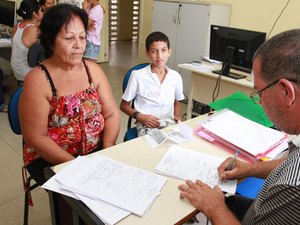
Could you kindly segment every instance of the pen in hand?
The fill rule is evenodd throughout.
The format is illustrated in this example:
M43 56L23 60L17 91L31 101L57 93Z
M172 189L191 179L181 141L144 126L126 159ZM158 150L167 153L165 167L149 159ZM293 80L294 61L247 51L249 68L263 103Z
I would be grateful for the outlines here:
M231 160L227 167L226 167L225 171L230 171L232 169L234 162L235 162L238 155L240 151L241 150L237 150L234 155L234 156ZM221 185L223 182L223 178L221 181Z

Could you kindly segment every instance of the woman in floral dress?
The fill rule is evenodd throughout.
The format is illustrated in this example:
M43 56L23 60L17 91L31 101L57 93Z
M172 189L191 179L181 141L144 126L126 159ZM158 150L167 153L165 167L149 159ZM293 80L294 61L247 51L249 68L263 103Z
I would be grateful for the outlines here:
M83 60L86 43L87 16L85 12L77 7L67 4L58 4L48 10L45 14L40 26L40 41L45 50L46 59L38 66L28 73L25 80L22 94L20 99L19 114L23 137L25 142L23 152L24 163L25 167L32 177L40 184L45 182L43 167L59 164L73 159L77 156L82 155L115 145L119 131L120 121L118 108L114 99L110 85L102 69L95 63Z

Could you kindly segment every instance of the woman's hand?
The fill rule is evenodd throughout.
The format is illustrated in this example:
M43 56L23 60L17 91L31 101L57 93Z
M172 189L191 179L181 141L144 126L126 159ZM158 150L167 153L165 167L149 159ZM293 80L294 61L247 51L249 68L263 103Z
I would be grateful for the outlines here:
M82 7L85 11L86 10L90 7L92 3L87 1L88 0L84 0L82 3Z

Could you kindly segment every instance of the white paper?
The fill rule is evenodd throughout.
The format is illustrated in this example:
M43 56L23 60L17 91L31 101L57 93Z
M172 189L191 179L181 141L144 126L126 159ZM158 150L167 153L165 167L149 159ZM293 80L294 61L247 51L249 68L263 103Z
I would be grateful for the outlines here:
M150 172L133 167L127 165L103 156L95 155L86 163L84 163L84 168L76 171L76 173L71 176L56 179L60 182L62 188L67 189L73 192L88 196L92 198L99 199L140 216L144 215L155 199L160 193L161 189L166 182L166 178Z
M158 147L168 140L172 141L172 142L177 144L189 141L193 140L192 139L193 130L187 126L181 123L175 128L171 131L172 132L166 133L159 129L153 129L150 134L145 135L145 138L147 142L152 148L156 148Z
M201 153L189 150L176 145L172 145L168 150L157 166L155 168L156 171L162 174L184 180L188 179L194 181L198 179L207 184L211 187L218 185L223 191L231 193L236 193L237 180L230 180L221 183L218 174L217 168L225 159Z
M259 124L237 114L229 110L224 110L213 117L207 122L202 125L205 129L211 132L221 138L233 144L239 148L246 151L254 156L257 156L264 153L268 150L272 148L276 144L285 139L286 142L286 134Z
M77 158L72 161L67 165L58 173L49 179L42 187L46 189L80 200L87 205L87 206L100 220L109 225L115 224L130 214L130 212L124 210L107 203L100 200L96 200L73 192L65 189L62 189L59 182L57 181L57 177L61 177L59 178L62 179L67 176L72 176L72 173L76 173L77 170L89 160L87 157L78 156Z

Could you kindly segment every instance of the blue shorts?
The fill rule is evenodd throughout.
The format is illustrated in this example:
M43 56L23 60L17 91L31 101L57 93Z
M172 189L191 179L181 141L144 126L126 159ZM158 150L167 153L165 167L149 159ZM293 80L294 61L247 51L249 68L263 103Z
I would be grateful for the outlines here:
M83 57L85 58L97 60L99 52L100 52L100 45L96 45L89 41L87 41L86 47Z

